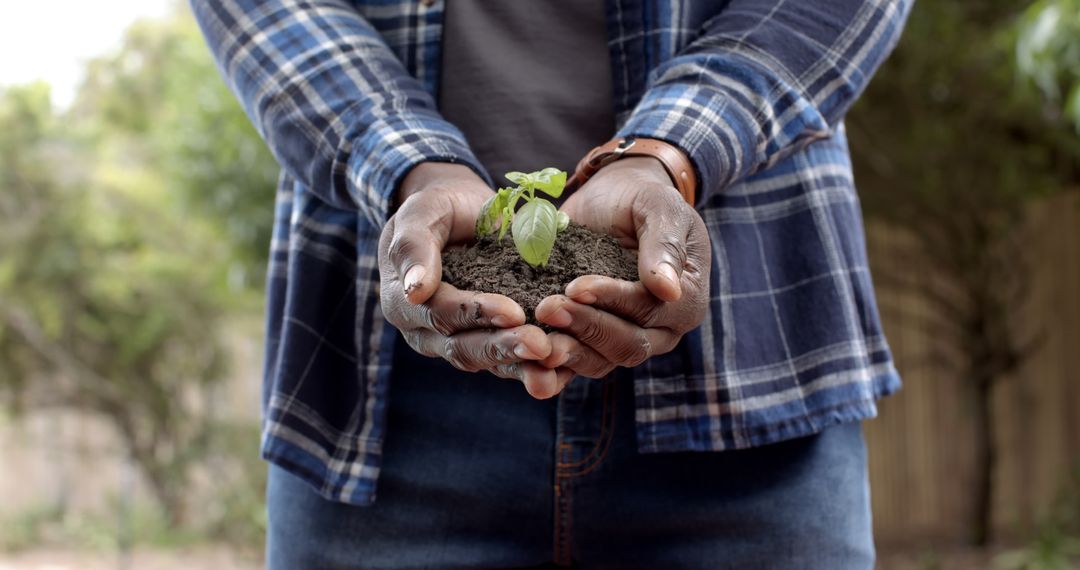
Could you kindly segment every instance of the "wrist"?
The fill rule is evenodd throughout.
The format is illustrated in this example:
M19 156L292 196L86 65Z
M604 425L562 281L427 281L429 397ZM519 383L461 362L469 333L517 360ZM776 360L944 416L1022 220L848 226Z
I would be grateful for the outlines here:
M402 181L394 197L393 204L395 209L405 202L408 198L422 191L436 186L445 187L460 187L486 189L490 191L483 179L469 167L462 164L429 161L421 163L411 169Z
M668 184L674 187L689 205L694 206L696 193L697 179L690 157L676 146L658 139L627 137L612 140L591 150L578 164L573 175L567 184L567 190L572 191L579 187L596 174L604 169L633 158L646 158L651 160L649 170L655 169L655 163L659 164L666 176Z
M603 178L607 176L629 174L639 177L644 177L661 184L673 186L673 181L662 163L654 157L644 156L632 156L615 161L600 168L592 178Z

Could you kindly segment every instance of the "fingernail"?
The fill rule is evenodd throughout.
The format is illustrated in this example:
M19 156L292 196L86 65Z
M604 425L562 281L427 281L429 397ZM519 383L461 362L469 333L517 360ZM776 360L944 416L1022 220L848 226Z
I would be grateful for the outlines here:
M490 321L493 326L500 328L506 328L512 326L512 322L509 317L500 314L492 317Z
M545 321L549 325L560 328L569 326L572 322L572 315L562 307L551 314Z
M515 355L520 358L534 360L538 358L538 355L534 354L525 344L519 344L515 345L513 350Z
M663 278L676 285L678 285L679 281L677 273L673 266L666 262L662 262L658 264L658 271Z
M566 364L569 360L571 356L568 352L563 355L555 365L554 368L557 368Z
M404 283L404 291L407 296L409 294L414 290L421 286L423 277L426 275L426 270L424 266L420 265L415 265L406 272Z

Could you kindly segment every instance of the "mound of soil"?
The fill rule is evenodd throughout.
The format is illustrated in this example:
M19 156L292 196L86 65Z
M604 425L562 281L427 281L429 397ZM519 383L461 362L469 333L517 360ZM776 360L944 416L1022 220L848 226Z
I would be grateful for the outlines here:
M451 249L443 253L443 280L459 289L500 294L510 297L524 308L529 324L538 324L533 312L541 300L550 295L564 293L567 284L582 275L601 275L635 282L638 278L636 253L625 249L613 237L594 232L572 221L559 235L547 266L533 268L520 257L509 234L501 242L494 236L484 236L468 247Z

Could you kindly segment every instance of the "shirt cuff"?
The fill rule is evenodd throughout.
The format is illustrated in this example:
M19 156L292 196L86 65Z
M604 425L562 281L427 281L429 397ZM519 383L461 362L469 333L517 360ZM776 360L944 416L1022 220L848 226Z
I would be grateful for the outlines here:
M441 162L463 164L469 167L490 185L490 177L470 149L461 131L434 112L420 114L414 113L382 117L370 125L354 145L347 165L349 190L360 212L376 227L381 228L386 223L394 194L407 174L416 166L424 162Z
M618 133L618 137L636 136L662 140L679 148L689 157L695 169L698 180L698 205L745 174L753 163L758 138L754 124L740 108L714 89L681 85L661 85L649 89Z

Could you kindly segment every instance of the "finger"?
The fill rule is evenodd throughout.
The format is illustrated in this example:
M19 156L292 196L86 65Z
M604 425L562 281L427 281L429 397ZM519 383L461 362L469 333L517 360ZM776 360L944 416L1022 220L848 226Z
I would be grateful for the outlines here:
M524 324L526 319L523 309L511 299L502 295L461 290L445 282L441 282L436 291L424 304L416 305L401 302L395 309L400 313L394 319L402 329L425 328L446 336L473 329L504 328L516 327Z
M574 301L563 295L555 295L545 298L537 307L535 313L538 320L571 335L616 365L630 367L635 366L653 355L670 351L677 344L678 337L666 329L639 327L612 314Z
M555 369L560 393L574 378L576 376L573 370L563 367Z
M548 399L558 394L564 386L559 383L559 377L556 371L533 362L516 362L493 367L491 371L499 377L517 379L521 381L530 395L537 399Z
M616 364L610 361L588 346L582 343L575 338L564 333L555 332L548 335L551 342L552 351L548 358L541 361L542 365L560 370L566 368L579 375L591 378L600 378L606 376L615 368Z
M550 354L550 342L542 330L532 325L525 325L509 329L489 330L472 330L448 336L426 329L414 329L403 333L408 344L419 353L428 356L443 358L456 368L469 372L491 369L497 366L519 362L523 359L538 360L545 358Z
M687 260L687 235L692 222L688 215L696 215L674 191L639 192L634 205L634 224L637 229L639 277L649 291L664 301L677 301L682 296L681 275Z
M566 288L566 295L575 301L616 315L644 328L668 325L663 318L667 305L653 294L640 282L631 282L598 275L586 275L573 280Z

